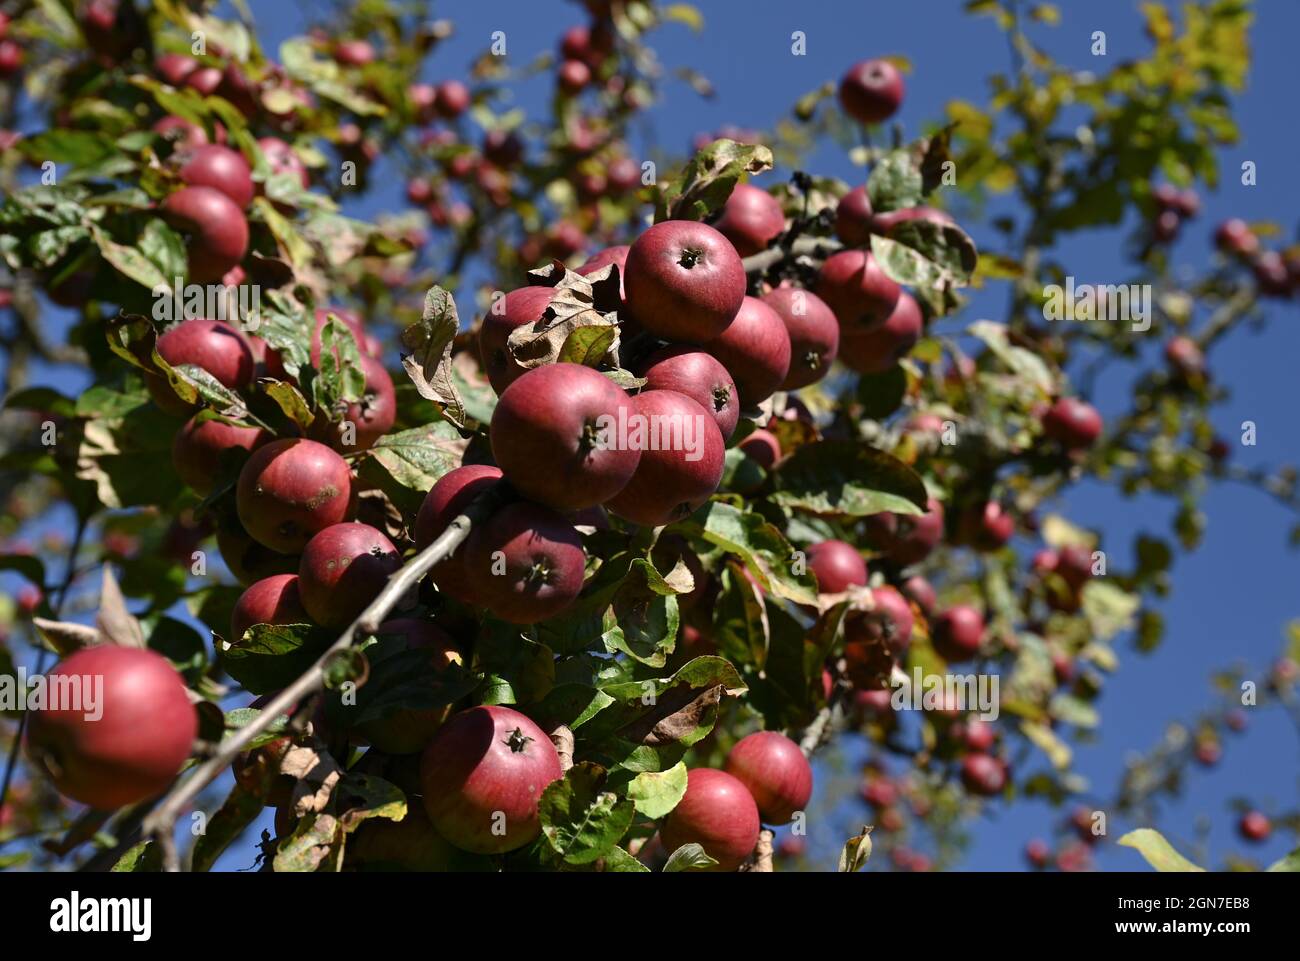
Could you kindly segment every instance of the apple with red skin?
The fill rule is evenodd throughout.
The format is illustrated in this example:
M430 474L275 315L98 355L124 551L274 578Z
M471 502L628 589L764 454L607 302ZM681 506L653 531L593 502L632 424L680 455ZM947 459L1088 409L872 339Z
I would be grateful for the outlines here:
M511 168L519 163L524 154L524 144L516 132L499 129L493 129L485 134L482 147L483 153L488 160L502 168Z
M217 526L216 543L221 556L230 572L242 585L250 585L263 578L277 574L296 573L298 566L298 556L278 553L263 546L248 535L236 518L223 519ZM192 548L180 559L187 565L192 562Z
M203 496L209 494L223 473L221 469L224 464L232 464L270 437L260 428L227 424L214 418L199 422L196 414L174 435L172 447L172 462L178 476L192 489ZM242 455L229 455L227 451L241 451Z
M469 89L461 82L454 80L448 80L439 84L436 88L436 109L438 114L445 119L454 119L464 113L470 106L472 99Z
M601 268L610 264L615 264L619 267L620 283L620 294L623 294L622 284L626 269L626 263L630 247L626 245L616 245L602 249L587 259L582 265L575 269L577 273L588 276Z
M897 283L887 276L873 256L865 250L851 249L840 251L828 257L820 269L814 291L832 310L840 323L842 339L855 332L865 331L874 325L884 322L894 310L900 298L901 289ZM841 354L845 346L841 342Z
M373 45L364 39L345 39L339 41L334 48L334 59L338 64L348 67L364 67L375 61L376 54Z
M292 554L301 551L316 533L345 520L352 508L353 485L349 466L334 450L318 442L306 439L287 438L265 444L253 453L241 471L236 488L237 510L240 522L251 537L274 552Z
M856 329L845 331L840 341L839 354L841 361L851 369L860 373L877 374L891 370L919 341L923 332L923 315L915 299L905 291L900 291L894 307L884 322L864 330Z
M934 619L931 636L934 648L946 661L953 662L967 661L977 655L983 641L985 626L982 614L972 606L962 604L953 606L942 612Z
M734 379L741 405L747 407L757 406L778 389L788 376L791 360L791 338L780 315L760 299L746 295L731 324L718 337L704 343L704 349L718 359Z
M685 794L660 827L660 837L665 849L670 853L689 843L697 843L718 863L707 870L720 872L736 870L751 854L757 842L761 824L757 805L745 784L732 774L714 769L696 768L688 771L688 782Z
M853 247L861 247L869 243L873 222L873 209L865 186L860 186L851 190L840 199L836 209L835 228L837 236L847 245Z
M914 615L908 602L897 589L889 585L882 585L871 590L874 606L870 611L854 611L845 622L845 644L878 644L882 642L896 654L908 648L914 627Z
M1251 810L1244 814L1239 821L1238 828L1239 832L1244 839L1254 842L1261 842L1268 839L1271 833L1272 826L1268 817L1258 810Z
M481 854L499 854L526 846L542 833L537 804L546 786L563 776L558 754L547 735L526 715L504 706L478 706L455 715L443 725L421 756L420 777L424 807L436 831L457 848Z
M660 424L679 425L683 442L674 449L644 450L629 482L617 495L605 503L610 511L632 522L650 527L661 526L683 519L698 510L718 488L724 469L725 443L711 414L687 395L667 390L642 391L632 399L635 413L651 425L658 416ZM693 441L694 452L686 450L688 438ZM677 436L677 428L672 427L672 436Z
M1166 210L1160 212L1153 223L1152 232L1153 240L1157 243L1166 244L1172 242L1177 236L1181 223L1181 219L1176 211Z
M1055 571L1077 592L1092 575L1093 556L1089 549L1081 545L1073 544L1062 547L1057 554L1057 562Z
M312 623L312 619L302 604L298 574L277 574L256 581L243 592L237 601L232 613L231 633L228 639L232 644L238 642L249 628L257 624L283 625Z
M561 89L568 95L575 95L589 84L592 76L590 68L580 60L567 60L562 63L557 71L557 81Z
M347 404L340 424L321 417L313 423L310 433L312 437L341 451L356 452L368 450L393 427L397 415L395 389L391 377L381 362L370 356L363 354L360 359L360 367L365 377L365 386L361 400ZM352 445L345 444L345 434L339 427L351 424L354 430Z
M758 731L743 738L730 750L723 769L742 783L748 790L757 806L763 824L782 825L789 823L797 812L806 809L813 790L813 774L810 764L797 744L780 733L772 731Z
M714 228L696 221L664 221L643 232L630 247L625 266L624 288L631 316L646 330L666 340L701 344L719 337L734 320L744 299L747 281L743 264L731 242Z
M520 500L500 508L486 522L473 529L463 548L463 573L471 587L475 604L490 610L495 617L515 624L533 624L558 614L570 605L582 590L586 558L581 538L568 518L544 506Z
M785 217L779 200L762 189L744 183L737 183L723 207L721 214L713 226L728 239L741 257L751 256L767 248L785 230Z
M978 796L987 797L1001 793L1007 781L1007 771L1005 763L994 756L984 753L970 753L963 758L961 768L961 780L967 791Z
M640 375L646 379L645 390L670 390L686 395L710 412L724 439L730 438L736 427L740 413L740 402L735 382L725 366L711 354L699 349L683 345L669 346L656 352L646 360Z
M220 86L223 78L222 69L212 66L199 66L188 74L184 81L185 86L196 91L204 97L215 94Z
M1291 278L1285 261L1278 251L1268 250L1258 254L1251 262L1251 268L1261 295L1273 297L1288 297L1291 291Z
M1221 746L1217 741L1210 739L1203 739L1196 743L1194 749L1194 759L1203 766L1210 767L1215 765L1221 760L1222 752Z
M770 470L776 462L781 459L782 452L778 438L768 430L759 428L755 430L736 446L739 450L765 470Z
M1172 338L1165 344L1164 353L1166 361L1174 374L1181 379L1188 379L1204 374L1204 355L1199 345L1193 338L1180 335Z
M1216 229L1214 236L1215 245L1221 251L1232 256L1246 258L1254 256L1259 250L1260 246L1258 238L1244 220L1232 218L1221 223Z
M162 80L171 86L179 88L183 83L187 76L200 66L199 61L190 56L172 52L166 52L157 57L155 61L155 69Z
M297 177L302 187L306 189L310 183L309 173L306 166L291 145L278 138L269 136L258 139L258 145L273 175L286 173Z
M162 655L147 649L102 644L80 650L60 662L47 676L52 686L62 678L81 677L81 685L94 685L101 717L89 720L85 704L32 711L29 718L26 747L36 766L46 773L60 793L100 810L111 810L159 795L172 783L184 761L189 757L198 731L198 716L189 699L183 679Z
M981 753L988 753L993 747L996 741L996 732L992 725L977 718L972 718L954 727L954 735L964 746L969 751Z
M242 210L252 202L255 193L251 169L243 154L236 150L217 144L207 144L185 150L174 157L178 163L178 174L182 182L190 186L210 187L223 193Z
M817 578L819 593L836 594L844 592L851 586L866 586L868 574L865 562L857 550L845 541L828 539L811 545L806 552L807 567Z
M889 779L883 776L876 776L864 782L861 787L860 794L865 802L875 808L882 810L892 808L898 801L898 790L895 784Z
M926 578L918 574L910 577L903 581L900 589L902 594L911 601L915 603L927 617L931 615L937 602L937 597L935 589Z
M1093 406L1075 397L1061 397L1051 405L1041 418L1042 428L1047 437L1056 441L1068 451L1082 450L1092 446L1102 433L1102 421L1100 415Z
M172 367L191 365L200 367L225 387L237 391L249 386L254 374L254 359L249 345L243 333L225 322L205 319L192 319L176 324L157 338L156 347L158 354ZM166 379L160 375L148 375L146 385L155 403L166 412L179 415L191 413L196 407L185 403L175 395Z
M783 390L796 390L821 380L825 376L838 353L840 341L840 329L835 315L828 305L812 292L783 284L762 297L762 302L774 311L784 323L790 342L790 361L787 374L779 386Z
M908 515L885 512L868 516L864 521L870 539L874 546L886 553L890 560L902 567L918 563L926 558L942 540L944 531L944 509L942 503L931 497L927 502L927 511L920 515Z
M1006 545L1014 534L1015 524L1013 516L1005 510L1002 504L995 501L990 501L982 505L974 505L963 513L960 519L959 528L963 540L981 551L995 551Z
M374 748L388 754L413 754L426 746L450 714L451 704L428 708L402 708L382 718L365 722L358 729ZM462 664L463 660L454 639L438 625L428 620L413 618L396 618L381 624L377 632L381 636L403 637L407 650L426 650L436 672L443 672L453 664Z
M609 162L607 170L607 179L610 187L615 193L623 194L633 190L642 185L642 167L629 157L620 156Z
M386 585L390 576L402 566L401 554L387 537L377 529L358 521L333 524L316 533L306 544L300 560L298 590L304 607L316 623L329 628L343 628L355 621Z
M160 213L168 223L189 235L187 246L190 282L203 284L218 281L243 259L249 244L249 227L241 208L225 194L215 188L206 186L186 186L169 195L160 206Z
M1049 866L1051 862L1051 849L1045 840L1035 838L1029 841L1025 848L1025 857L1031 866L1038 869L1043 869Z
M901 104L904 94L904 85L902 75L898 68L886 59L871 59L855 63L843 76L838 87L838 94L841 105L848 115L865 124L879 123L893 116Z
M422 124L428 123L433 120L436 114L436 106L437 94L436 89L433 85L426 83L414 83L407 86L406 97L407 105L413 114L416 122Z
M177 116L167 116L154 123L151 129L165 139L173 143L175 149L183 149L203 145L209 142L206 130L201 126Z
M1067 684L1073 679L1075 671L1073 659L1063 652L1059 651L1052 651L1051 658L1053 673L1057 684Z
M528 370L517 363L508 350L508 338L515 328L537 322L549 306L555 289L545 286L530 286L513 290L494 300L484 317L478 334L480 359L492 387L500 394Z
M465 465L454 469L441 477L428 492L418 512L414 532L417 549L422 550L430 545L459 514L463 513L475 499L495 486L504 476L498 467L484 465ZM450 557L434 566L430 576L440 591L466 603L474 604L472 583L465 574L463 545Z
M626 422L635 405L623 390L594 369L574 363L556 363L533 368L514 381L502 394L491 419L490 436L494 458L512 485L526 497L559 510L575 510L606 502L628 484L641 458L641 451L619 442L616 425Z

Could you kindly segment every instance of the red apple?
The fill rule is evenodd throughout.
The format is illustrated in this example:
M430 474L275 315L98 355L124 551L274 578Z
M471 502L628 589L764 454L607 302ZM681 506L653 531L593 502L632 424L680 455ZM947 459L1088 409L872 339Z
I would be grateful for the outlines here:
M557 70L557 81L562 90L571 95L578 93L591 82L591 70L586 64L578 60L565 60Z
M315 441L287 438L266 444L254 452L241 471L236 492L238 517L249 535L264 546L282 554L298 553L315 533L344 520L351 510L352 480L348 464L332 449Z
M722 209L721 215L714 223L715 228L727 238L741 257L747 257L768 247L785 230L785 217L779 201L766 191L745 183L737 183Z
M664 848L671 853L687 843L698 843L717 863L710 871L735 871L749 856L755 847L761 826L757 806L747 787L736 777L724 771L705 768L689 770L687 792L660 827L660 835Z
M158 337L156 347L159 355L172 367L186 365L199 366L224 386L232 390L239 390L251 384L254 371L254 362L250 347L243 333L221 320L193 319L177 324ZM163 377L151 375L146 377L146 385L156 404L168 413L188 415L194 408L179 399Z
M920 575L914 575L904 580L901 586L901 591L904 596L916 604L927 617L931 615L938 598L934 588L926 578Z
M746 295L731 324L716 338L704 343L704 349L720 361L734 379L741 405L747 407L756 406L778 389L788 376L791 360L791 338L780 315L761 300Z
M297 177L304 190L309 186L310 180L307 168L291 145L278 138L268 136L258 139L258 145L273 175L286 174Z
M683 519L698 510L718 488L724 468L725 444L711 414L686 395L668 390L649 390L632 398L638 424L645 427L645 446L631 479L617 495L607 500L606 505L610 511L632 522L646 526L660 526Z
M1073 451L1090 447L1097 441L1102 431L1102 420L1096 409L1086 402L1073 397L1061 397L1043 414L1041 423L1045 435L1061 444L1066 450Z
M837 594L845 591L851 586L866 586L868 578L866 564L857 550L843 540L828 539L812 545L806 551L807 565L817 578L819 592L829 594Z
M225 194L209 186L187 186L169 195L159 208L162 215L171 225L190 235L187 245L190 281L201 284L218 281L244 258L249 242L248 224L240 207Z
M929 498L926 513L919 515L906 515L887 512L870 516L865 519L868 534L874 546L886 553L893 562L903 567L918 563L926 558L942 540L944 531L944 508L938 500Z
M690 397L711 413L724 439L730 438L738 422L740 405L735 382L725 366L710 353L684 345L665 347L648 358L640 374L646 379L645 390L672 390Z
M894 310L900 297L901 289L898 284L888 277L871 254L864 250L850 249L836 252L823 263L814 291L832 309L840 324L842 338L856 332L860 332L886 320Z
M62 660L48 675L50 690L68 692L78 688L93 695L94 704L84 697L79 704L63 703L30 713L26 747L37 767L46 773L60 793L100 810L111 810L151 798L166 790L189 755L198 731L197 714L189 699L184 681L165 658L151 650L102 644L83 649Z
M632 400L608 378L592 369L578 364L558 363L535 368L516 379L503 393L493 413L489 432L494 456L509 482L523 495L558 510L575 510L608 501L630 481L641 457L641 450L620 436L619 424L626 424L634 408Z
M932 628L932 642L935 649L946 661L957 662L969 660L978 654L984 637L984 618L974 607L965 604L952 607L940 613L934 621Z
M813 774L810 764L797 744L780 733L772 731L758 731L743 738L730 750L725 763L725 771L736 778L748 789L756 804L763 822L772 825L788 824L797 812L805 809L811 797L813 786Z
M334 50L334 58L340 65L348 67L362 67L374 62L376 55L374 48L369 42L363 39L343 39L336 44Z
M417 549L422 550L429 546L476 498L494 486L504 476L498 468L485 465L466 465L454 469L441 477L428 492L418 512L414 533ZM466 603L473 603L472 584L465 575L463 546L449 558L440 562L431 570L431 577L440 590Z
M257 624L283 625L311 623L311 618L302 604L299 587L299 577L295 574L277 574L256 581L243 592L236 603L232 614L231 633L228 639L232 644L238 642L249 628Z
M516 710L500 706L479 706L459 713L444 724L421 757L420 776L424 807L436 831L458 848L481 854L500 854L529 844L542 833L537 807L544 788L562 776L558 753L549 738L531 719Z
M368 450L393 427L396 420L396 395L392 379L381 362L370 356L362 354L359 365L365 376L365 387L361 401L348 403L342 413L342 423L336 423L322 417L312 423L311 436L341 451L356 452ZM347 443L347 435L339 428L349 426L353 429L352 444Z
M489 610L495 617L517 624L534 624L561 613L579 594L583 584L586 558L580 535L563 515L537 504L518 500L499 509L485 523L475 527L465 543L462 565L476 604Z
M1247 840L1254 842L1260 842L1265 840L1270 836L1272 827L1270 820L1262 813L1256 810L1250 810L1240 818L1238 827L1240 835Z
M965 756L962 761L961 772L962 781L968 792L983 797L996 795L1002 792L1007 780L1006 764L999 759L985 753L973 753Z
M859 186L851 190L840 199L836 209L835 228L837 236L847 245L853 247L861 247L869 243L872 224L873 209L865 186Z
M869 124L879 123L893 116L901 104L904 94L904 84L901 71L888 60L874 59L857 62L843 75L839 87L839 100L845 112L862 123Z
M865 330L847 331L841 338L839 351L840 359L851 369L861 373L876 374L888 371L914 348L923 334L923 318L919 305L907 292L900 292L894 308L883 323Z
M780 460L782 453L779 441L774 434L764 429L757 429L747 436L737 446L744 454L766 470L770 470L776 462Z
M1259 251L1259 239L1244 220L1233 218L1221 223L1215 231L1214 240L1218 249L1227 254L1238 257L1252 257Z
M787 375L779 386L783 390L796 390L821 380L827 373L839 350L840 334L838 322L830 307L813 292L787 285L783 285L774 289L762 298L763 302L775 312L785 324L791 347L791 356Z
M507 344L509 336L516 328L537 322L549 306L555 289L545 286L530 286L510 291L502 297L495 298L484 316L479 332L480 360L494 389L500 394L528 370L516 362L509 352Z
M710 226L692 221L665 221L653 226L640 235L627 252L625 284L629 311L642 328L670 341L703 343L721 336L734 319L744 299L747 279L739 256L727 238Z
M316 533L304 547L299 566L299 592L303 605L315 622L325 627L341 629L355 621L385 587L390 576L402 566L401 554L385 535L371 526L357 522L333 524Z
M191 186L211 187L223 193L242 210L252 202L254 195L254 186L251 169L243 154L236 150L217 144L207 144L182 150L175 158L179 164L178 174L182 182Z
M197 423L197 415L186 422L175 435L172 446L172 463L179 477L194 491L206 497L226 472L222 470L223 466L234 467L268 437L261 428L230 425L214 418ZM227 454L236 450L239 454Z

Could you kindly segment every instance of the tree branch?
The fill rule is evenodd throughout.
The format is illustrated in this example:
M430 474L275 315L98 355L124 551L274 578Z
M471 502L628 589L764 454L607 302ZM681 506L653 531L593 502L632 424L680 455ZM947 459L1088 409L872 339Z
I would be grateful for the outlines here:
M497 505L501 496L496 489L480 496L427 547L394 573L378 596L305 673L270 700L255 719L222 741L207 760L195 768L190 776L176 784L144 822L143 832L158 842L164 854L164 870L179 871L179 863L174 843L175 823L185 808L243 752L249 743L271 726L276 718L289 713L305 698L324 689L326 670L335 657L352 646L355 638L373 634L400 600L435 565L451 556L468 536L474 524L483 522Z
M811 237L800 237L793 241L788 248L777 246L759 252L743 259L742 263L747 274L763 273L789 257L793 259L802 256L809 256L823 258L843 248L843 244L831 238Z

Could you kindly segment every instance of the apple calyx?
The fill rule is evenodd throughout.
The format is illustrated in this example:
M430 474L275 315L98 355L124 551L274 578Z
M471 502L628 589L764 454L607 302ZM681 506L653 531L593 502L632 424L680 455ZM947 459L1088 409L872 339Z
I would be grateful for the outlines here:
M524 734L520 728L516 727L511 733L504 743L515 753L521 753L526 750L527 744L533 740L533 738Z

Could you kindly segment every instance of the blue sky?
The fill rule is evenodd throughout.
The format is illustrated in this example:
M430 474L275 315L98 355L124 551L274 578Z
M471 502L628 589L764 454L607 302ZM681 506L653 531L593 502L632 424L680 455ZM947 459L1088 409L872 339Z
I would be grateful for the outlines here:
M989 20L962 15L960 0L901 3L805 0L784 4L702 3L706 26L700 36L674 24L654 35L653 43L666 66L690 65L704 72L716 87L716 99L704 102L684 84L671 81L650 119L656 141L683 149L695 134L727 124L767 128L801 95L864 57L901 53L913 62L900 119L913 136L954 97L980 102L986 97L985 76L1007 64L1006 41ZM1300 613L1295 585L1300 564L1284 542L1294 518L1263 494L1241 486L1221 486L1202 502L1210 522L1201 548L1175 562L1173 595L1159 607L1167 620L1165 640L1157 651L1144 657L1120 642L1121 668L1099 702L1104 722L1097 741L1076 750L1078 768L1103 795L1111 793L1128 753L1152 746L1170 719L1189 719L1213 701L1209 673L1231 662L1263 668L1277 655L1285 623ZM1292 99L1300 83L1294 40L1300 33L1300 4L1265 0L1250 37L1254 62L1247 88L1234 104L1242 142L1222 153L1223 184L1215 195L1202 192L1203 213L1185 228L1175 248L1176 263L1196 268L1209 262L1213 225L1229 215L1262 221L1281 217L1284 234L1294 236L1300 191L1293 180L1300 142ZM1295 359L1300 353L1297 306L1271 303L1261 332L1238 331L1211 355L1216 378L1233 392L1214 417L1222 435L1235 438L1244 419L1259 424L1256 448L1233 447L1233 461L1247 465L1281 464L1300 452ZM1226 803L1232 797L1250 796L1267 810L1294 807L1297 795L1297 732L1283 713L1252 713L1249 734L1230 739L1217 769L1190 771L1184 799L1166 808L1157 826L1174 839L1191 838L1197 814L1210 817L1209 849L1216 863L1227 850L1241 850ZM585 16L578 3L522 4L450 3L436 8L458 28L426 68L430 80L460 76L496 29L507 31L511 61L525 63ZM1147 46L1133 2L1096 0L1065 6L1062 25L1034 34L1058 59L1083 70L1103 67L1088 51L1093 30L1106 30L1111 61L1141 53ZM1108 532L1104 544L1127 566L1129 546L1139 531L1166 535L1175 505L1153 497L1125 500L1106 487L1089 482L1069 494L1061 509L1076 522ZM1057 814L1042 803L1019 803L1010 809L997 804L972 827L972 844L964 868L1019 869L1024 841L1048 831ZM1099 231L1071 240L1068 261L1081 281L1116 282L1122 275L1118 232ZM297 5L254 3L267 49L301 29ZM1094 399L1105 414L1123 407L1134 370L1120 367L1099 380ZM401 204L399 180L380 171L376 191L349 208L363 216ZM943 323L950 330L982 317L1001 318L1006 292L997 288L974 298L966 312ZM839 149L828 145L811 162L812 170L856 181L860 176ZM518 102L533 116L543 115L551 91L544 77L521 89ZM1098 864L1107 869L1142 869L1137 853L1108 844L1100 847ZM1266 862L1286 852L1295 839L1277 836L1251 851ZM1246 158L1259 165L1258 187L1242 187L1234 173ZM790 56L790 34L797 29L807 34L807 57ZM221 867L246 867L252 857L239 849L226 854ZM38 370L38 380L71 389L68 381ZM977 242L990 235L986 225L966 224ZM1129 827L1111 823L1112 838ZM814 846L819 862L830 855Z

